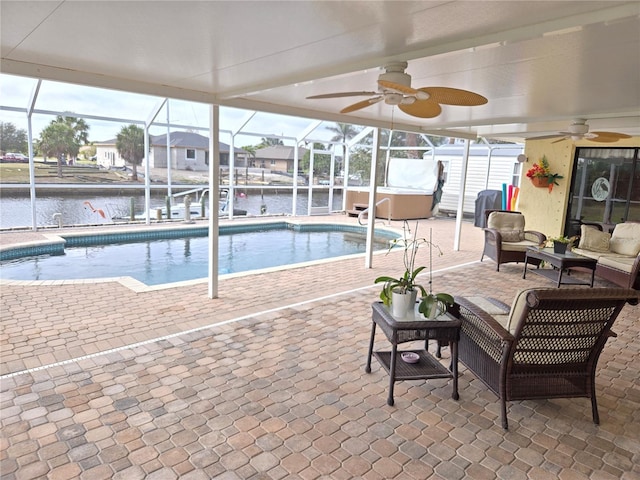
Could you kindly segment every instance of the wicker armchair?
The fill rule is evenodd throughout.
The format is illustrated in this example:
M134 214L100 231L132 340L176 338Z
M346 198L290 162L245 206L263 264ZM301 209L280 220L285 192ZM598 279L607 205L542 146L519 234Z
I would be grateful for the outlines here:
M584 397L591 399L593 422L599 424L595 387L596 364L608 338L616 336L610 328L626 302L637 305L640 293L630 289L604 288L574 289L530 289L521 291L516 297L511 308L500 301L483 297L457 297L455 308L462 322L458 359L500 398L503 429L508 429L506 402L515 400Z
M519 211L485 210L485 214L487 218L487 226L484 230L485 234L485 241L481 261L486 255L497 263L496 270L499 271L500 264L511 262L524 262L526 249L531 246L537 246L546 241L546 236L540 232L525 230L525 218ZM539 261L531 260L535 265Z

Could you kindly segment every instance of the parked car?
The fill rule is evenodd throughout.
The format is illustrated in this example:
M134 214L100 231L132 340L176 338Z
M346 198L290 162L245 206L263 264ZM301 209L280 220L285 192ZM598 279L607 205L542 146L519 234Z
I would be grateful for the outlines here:
M21 153L7 152L6 154L2 156L1 160L4 162L13 163L28 163L29 159L28 157Z

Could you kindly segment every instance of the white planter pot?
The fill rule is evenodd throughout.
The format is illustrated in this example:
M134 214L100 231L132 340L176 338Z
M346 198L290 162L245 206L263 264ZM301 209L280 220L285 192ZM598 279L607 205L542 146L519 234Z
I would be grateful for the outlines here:
M405 318L410 311L413 312L417 296L417 292L416 290L404 293L392 291L391 310L392 315L397 318Z

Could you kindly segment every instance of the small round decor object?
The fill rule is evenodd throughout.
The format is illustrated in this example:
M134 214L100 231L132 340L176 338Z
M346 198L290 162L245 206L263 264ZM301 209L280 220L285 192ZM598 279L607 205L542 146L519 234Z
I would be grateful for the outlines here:
M603 177L598 177L594 182L591 189L592 191L592 195L593 199L600 202L605 200L609 196L610 190L610 184L608 180Z
M407 363L413 364L418 362L420 357L417 353L413 352L403 352L402 354L401 352L401 357L404 362Z

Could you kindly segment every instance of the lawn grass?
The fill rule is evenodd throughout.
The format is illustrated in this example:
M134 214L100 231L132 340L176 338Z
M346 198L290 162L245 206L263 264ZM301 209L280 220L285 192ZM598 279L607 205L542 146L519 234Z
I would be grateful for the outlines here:
M83 164L68 166L62 166L62 178L58 177L58 166L54 163L45 163L42 161L34 161L34 168L36 183L129 183L128 178L121 172L106 170L102 170L95 167L95 163L89 163L88 166L80 166ZM28 163L0 163L0 183L29 184L29 167Z

